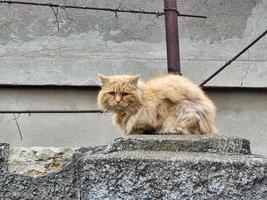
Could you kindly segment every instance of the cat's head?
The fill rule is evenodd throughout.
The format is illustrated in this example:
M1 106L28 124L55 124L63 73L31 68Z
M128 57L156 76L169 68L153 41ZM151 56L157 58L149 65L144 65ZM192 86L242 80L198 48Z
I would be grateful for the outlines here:
M106 110L106 111L117 112L135 113L141 105L141 93L139 88L138 87L138 81L139 75L133 75L135 76L127 75L117 75L111 76L99 75L100 78L102 82L102 88L98 95L98 104L100 108Z

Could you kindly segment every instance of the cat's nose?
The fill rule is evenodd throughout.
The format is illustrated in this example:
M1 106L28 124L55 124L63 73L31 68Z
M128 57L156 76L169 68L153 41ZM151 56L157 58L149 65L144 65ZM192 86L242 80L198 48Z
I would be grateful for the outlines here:
M121 102L121 96L115 96L115 100L117 104Z

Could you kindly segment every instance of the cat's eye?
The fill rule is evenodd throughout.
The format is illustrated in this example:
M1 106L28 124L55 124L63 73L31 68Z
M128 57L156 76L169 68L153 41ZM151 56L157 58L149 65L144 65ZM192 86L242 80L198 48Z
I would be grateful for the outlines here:
M124 93L123 91L122 96L127 96L129 94L125 92Z
M110 92L108 93L112 96L115 96L115 92Z

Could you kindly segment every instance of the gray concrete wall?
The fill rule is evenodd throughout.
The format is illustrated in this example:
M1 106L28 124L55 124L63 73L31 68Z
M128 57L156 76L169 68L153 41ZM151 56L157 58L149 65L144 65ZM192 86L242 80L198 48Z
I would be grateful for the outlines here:
M51 8L13 5L9 6L0 4L0 84L17 86L22 85L99 85L97 73L111 74L134 73L139 73L143 79L167 72L166 63L164 21L163 17L127 14L118 14L118 18L112 13L66 9L60 9L58 16L60 31L57 30L57 24ZM217 0L178 0L179 11L183 13L207 15L209 19L179 18L179 25L182 65L182 73L198 83L202 81L244 47L267 28L267 0L237 0L233 1ZM0 119L0 142L7 142L14 146L75 146L105 144L121 134L112 126L109 114L22 114L18 117L11 114L1 114ZM213 91L209 93L219 107L217 122L221 134L243 136L251 140L253 152L267 155L265 127L267 123L266 91L243 91ZM96 90L82 89L40 89L6 88L0 87L0 109L94 109L95 105ZM208 84L214 86L224 86L267 87L267 42L266 37L257 44ZM106 7L119 7L127 9L162 10L163 6L163 0L144 1L138 0L131 1L111 0L74 0L63 1L55 0L54 3L60 3ZM20 138L14 118L15 116L22 132L23 140ZM51 2L45 0L41 2Z
M13 146L86 146L106 144L116 137L121 136L120 132L112 123L111 116L107 114L21 114L17 119L23 138L21 141L13 114L2 114L0 117L0 125L1 129L0 134L1 142L5 142L9 143ZM267 149L266 142L267 134L266 130L267 118L267 99L266 90L255 91L253 90L221 90L215 89L208 92L209 96L214 100L218 109L217 124L220 134L231 136L240 136L249 139L252 143L252 152L254 153L267 155ZM79 89L24 89L1 89L0 96L1 103L0 109L56 109L96 109L96 98L97 90Z
M66 12L60 8L58 16L60 31L57 30L57 24L51 8L14 5L0 5L0 84L9 84L44 85L48 84L63 85L94 85L99 84L96 74L100 72L109 74L130 73L141 73L145 79L159 73L166 73L166 64L164 18L152 16L127 14L119 14L117 19L113 13L67 9ZM267 7L267 0L237 0L233 1L217 0L177 0L179 11L183 13L207 15L209 19L179 18L181 43L182 73L199 83L266 29ZM266 76L267 72L267 46L265 38L252 48L211 82L210 85L231 86L263 87L267 86ZM65 1L55 0L54 3L89 5L103 7L115 7L161 11L163 7L163 0L144 1L140 0L129 1L113 0L93 0Z

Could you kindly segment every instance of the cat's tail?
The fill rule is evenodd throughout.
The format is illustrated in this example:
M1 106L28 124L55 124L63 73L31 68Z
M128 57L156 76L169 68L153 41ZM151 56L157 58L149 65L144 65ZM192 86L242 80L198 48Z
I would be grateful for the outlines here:
M159 131L159 133L162 133L187 134L202 135L206 134L217 133L217 130L215 126L215 106L211 103L207 101L194 102L186 100L184 101L171 110L169 115L163 123L163 125Z

